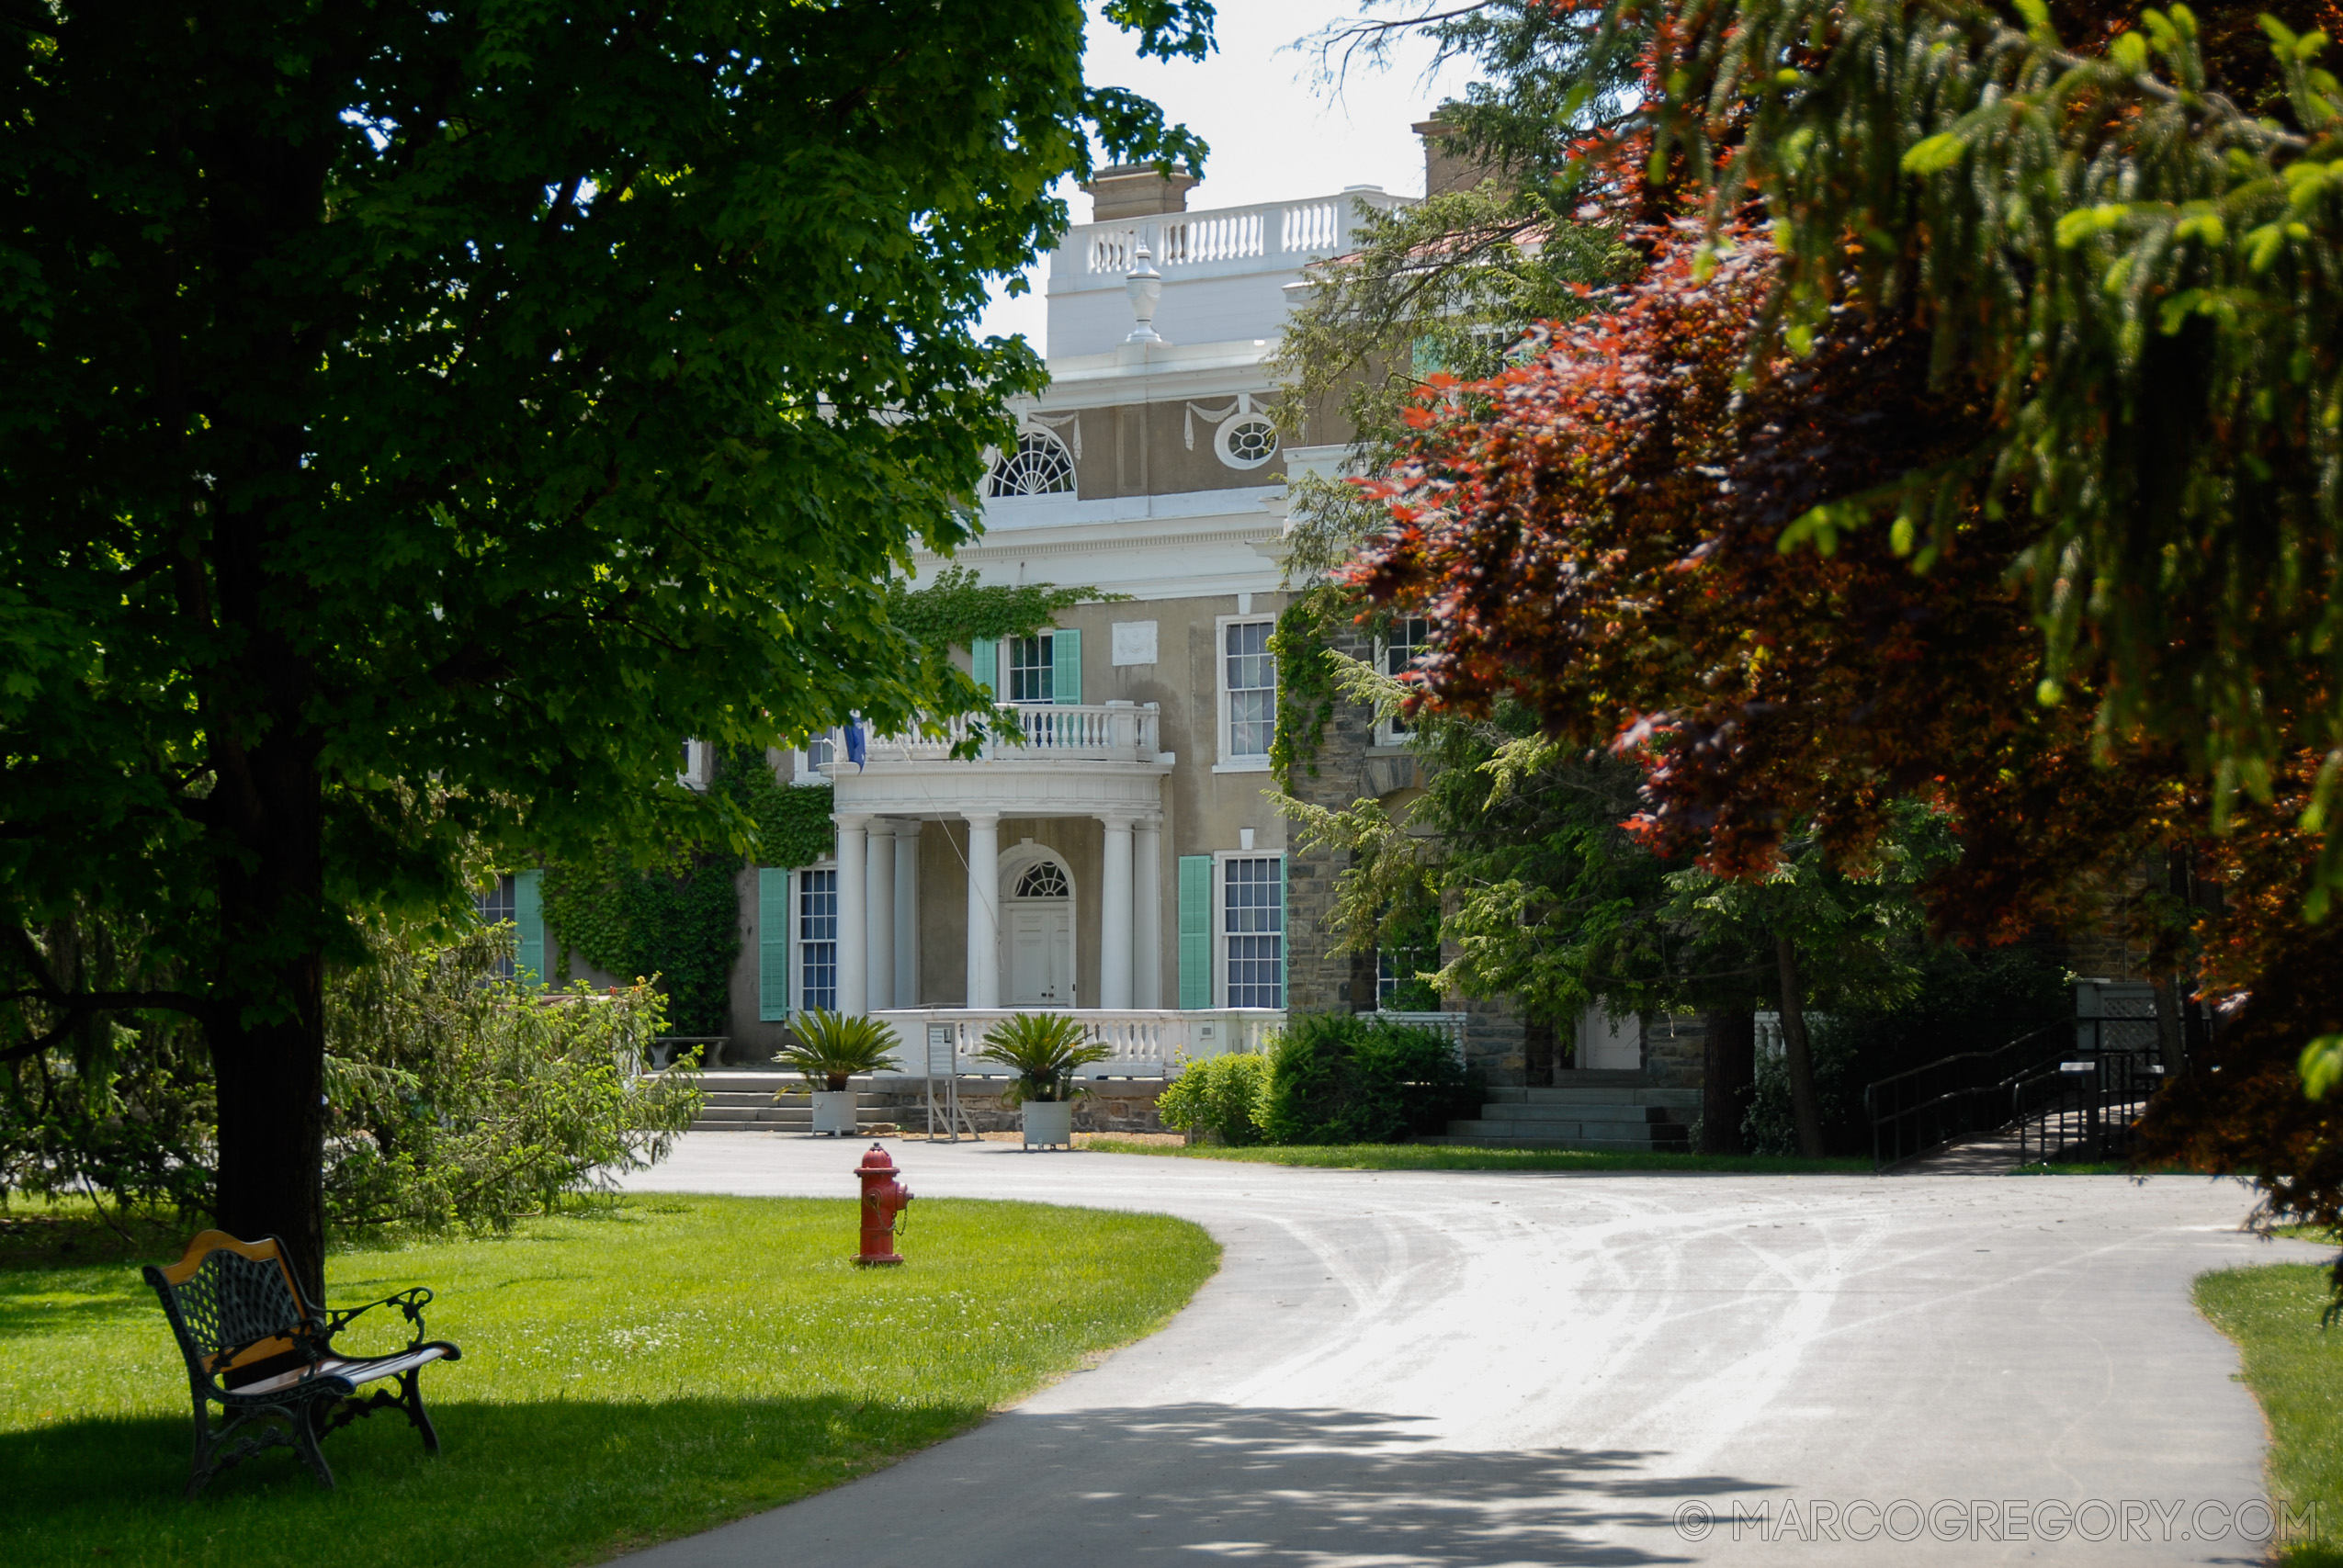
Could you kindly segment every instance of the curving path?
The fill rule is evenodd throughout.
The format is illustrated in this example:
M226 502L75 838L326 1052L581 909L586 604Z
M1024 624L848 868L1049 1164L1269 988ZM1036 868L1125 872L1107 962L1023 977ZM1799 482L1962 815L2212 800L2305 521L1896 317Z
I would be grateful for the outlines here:
M2229 1344L2192 1311L2189 1281L2204 1269L2326 1254L2238 1233L2250 1199L2238 1185L2174 1178L1598 1176L1463 1172L1371 1173L900 1142L890 1145L920 1197L1015 1198L1170 1213L1202 1222L1226 1247L1224 1269L1168 1328L962 1437L846 1487L630 1558L640 1568L1172 1563L1221 1558L1288 1564L2228 1562L2264 1561L2263 1427ZM851 1197L849 1143L765 1134L696 1134L632 1189Z

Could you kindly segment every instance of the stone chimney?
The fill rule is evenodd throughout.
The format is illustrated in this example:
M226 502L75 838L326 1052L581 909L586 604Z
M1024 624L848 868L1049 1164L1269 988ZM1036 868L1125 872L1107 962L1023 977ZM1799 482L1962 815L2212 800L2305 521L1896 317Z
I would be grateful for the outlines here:
M1093 197L1092 222L1184 211L1187 191L1200 182L1183 169L1166 178L1151 164L1111 166L1098 171L1081 188Z
M1455 128L1436 117L1410 127L1422 141L1425 158L1427 197L1455 191L1476 188L1490 173L1448 149L1448 141Z

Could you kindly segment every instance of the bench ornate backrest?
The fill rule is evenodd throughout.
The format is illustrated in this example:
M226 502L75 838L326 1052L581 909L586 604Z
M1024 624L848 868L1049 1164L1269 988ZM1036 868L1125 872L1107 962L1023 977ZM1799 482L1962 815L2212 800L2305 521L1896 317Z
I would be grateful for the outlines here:
M310 1355L307 1347L316 1328L276 1236L248 1243L216 1229L198 1234L179 1261L166 1268L146 1267L143 1277L156 1290L194 1377L202 1382L217 1380L230 1386L262 1373L261 1365Z

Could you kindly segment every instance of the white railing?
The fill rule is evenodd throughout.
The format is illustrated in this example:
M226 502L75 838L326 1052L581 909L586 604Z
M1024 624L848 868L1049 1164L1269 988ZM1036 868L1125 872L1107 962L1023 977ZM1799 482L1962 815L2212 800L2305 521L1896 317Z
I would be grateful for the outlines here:
M1378 1010L1370 1016L1386 1022L1432 1029L1446 1033L1459 1060L1465 1057L1468 1014L1464 1012L1438 1011L1407 1011Z
M1080 1070L1081 1078L1165 1078L1176 1076L1182 1063L1225 1055L1261 1053L1286 1017L1281 1009L1233 1009L1226 1010L1073 1010L1069 1015L1083 1025L1090 1041L1109 1047L1112 1057ZM977 1056L985 1033L996 1024L1023 1012L1044 1010L923 1008L883 1010L871 1014L897 1033L897 1070L917 1077L956 1075L1008 1077L1005 1067Z
M1361 200L1376 209L1401 204L1377 191L1191 213L1170 213L1093 225L1078 230L1062 254L1080 256L1085 276L1119 281L1137 265L1137 248L1143 243L1149 248L1151 265L1163 273L1255 260L1285 267L1353 249Z
M1024 761L1076 760L1155 762L1160 751L1160 705L1114 703L1104 705L1032 705L1013 709L1023 743L999 734L983 741L979 754L984 760ZM866 762L947 761L970 733L972 719L963 715L946 721L945 736L873 737L866 750ZM832 761L821 769L833 775L843 767L850 767L843 731L832 732Z

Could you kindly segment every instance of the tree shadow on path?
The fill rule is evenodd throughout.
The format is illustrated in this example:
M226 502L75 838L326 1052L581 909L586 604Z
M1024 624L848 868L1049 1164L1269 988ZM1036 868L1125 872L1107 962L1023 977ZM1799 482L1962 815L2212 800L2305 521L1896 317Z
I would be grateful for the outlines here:
M1182 1561L1217 1555L1256 1562L1418 1564L1473 1568L1527 1563L1658 1563L1691 1561L1670 1526L1681 1500L1762 1495L1773 1485L1734 1477L1652 1476L1653 1453L1624 1450L1461 1450L1444 1445L1421 1418L1349 1411L1194 1404L1059 1413L1011 1412L974 1433L847 1488L654 1551L650 1568L726 1568L774 1562L778 1549L792 1565L934 1562L1028 1565Z

